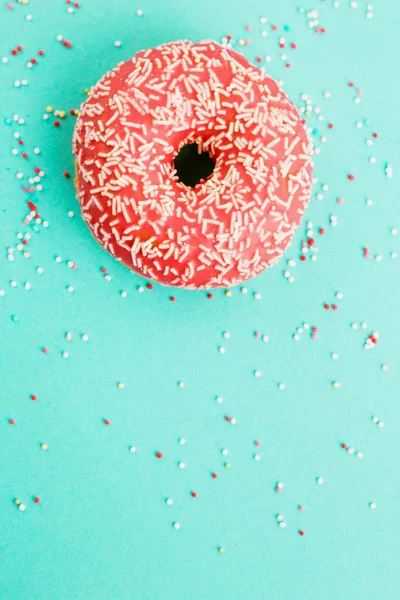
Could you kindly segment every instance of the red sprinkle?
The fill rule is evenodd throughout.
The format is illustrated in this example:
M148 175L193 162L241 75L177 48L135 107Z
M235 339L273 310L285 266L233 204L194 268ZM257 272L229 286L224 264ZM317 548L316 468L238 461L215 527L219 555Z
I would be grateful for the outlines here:
M326 303L325 302L324 307L327 311L328 310L330 309L330 305Z
M254 442L256 447L258 447L262 444L258 441L256 441Z
M35 497L34 500L35 503L38 504L40 503L40 499L39 497Z
M48 350L45 346L42 350L43 353L46 354L48 353Z
M337 310L338 309L338 305L334 304L332 304L331 307L333 310Z
M314 333L318 332L318 327L314 326L313 326L311 330L312 330L313 334Z
M37 399L37 396L34 394L31 395L31 400L34 401Z
M60 122L57 120L55 120L53 124L55 127L59 127L60 126Z
M28 156L28 155L25 151L23 154L22 152L22 156L25 160Z
M191 495L194 499L195 498L197 497L197 493L196 492L192 492Z
M334 124L333 123L329 123L328 126L329 129L333 129L334 128Z
M302 530L299 530L299 534L300 536L304 536L305 534L306 533Z
M170 299L171 302L175 302L176 300L177 299L173 296L171 296Z
M64 171L64 173L63 173L66 178L70 178L71 175L70 174L68 171Z
M110 421L108 419L104 419L104 421L103 421L105 425L110 425Z
M225 419L227 422L231 422L231 417L227 416L226 415Z
M353 88L354 86L354 82L350 81L348 84L349 87Z
M305 255L301 255L300 258L300 260L304 262L305 260L306 262L306 256Z
M157 452L156 455L157 458L159 459L163 458L163 454L161 452Z
M377 133L373 133L372 135L374 138L378 138L379 137Z
M39 57L40 56L43 56L44 55L44 51L40 49L38 52Z
M309 246L313 246L315 242L313 238L309 238L307 243L308 243Z
M149 283L148 283L146 287L150 290L154 289L153 288L153 284Z
M291 47L292 49L296 49L297 48L297 44L295 43L291 43Z
M325 234L325 230L324 228L320 228L319 231L320 235L324 235Z
M211 477L215 479L219 476L215 473L212 473L211 476Z
M349 174L348 177L349 180L351 181L355 180L355 176L353 174Z
M342 442L341 447L342 449L346 449L347 448L347 444L343 443Z
M207 296L208 299L213 299L213 297L214 297L212 293L208 293Z
M10 425L14 425L15 424L15 420L13 419L9 419L9 423Z

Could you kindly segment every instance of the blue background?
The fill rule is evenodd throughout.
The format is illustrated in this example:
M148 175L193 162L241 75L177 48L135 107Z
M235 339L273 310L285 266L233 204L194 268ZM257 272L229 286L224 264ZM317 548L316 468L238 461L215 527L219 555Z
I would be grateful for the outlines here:
M390 230L400 226L396 172L399 153L397 57L399 4L389 0L374 7L372 19L366 19L366 1L353 10L345 0L335 9L332 1L240 1L82 0L82 6L69 15L66 3L34 0L0 9L0 55L10 59L0 66L0 225L2 249L0 260L0 370L1 374L0 599L190 600L321 600L398 598L399 434L399 262L390 253L400 252L399 239ZM300 95L308 94L325 119L314 113L307 120L321 154L316 156L314 197L289 251L280 264L247 284L248 293L216 291L211 301L204 292L173 291L159 286L139 292L144 282L117 263L95 244L80 217L72 181L62 174L73 169L71 142L74 119L68 112L85 100L84 89L94 84L104 72L141 49L181 38L221 40L226 34L250 60L269 55L272 61L264 64L298 106L305 106ZM319 260L298 261L307 221L313 222ZM43 169L42 190L31 194L21 191L36 167ZM23 226L30 199L49 226ZM68 113L59 128L42 118L48 105ZM315 9L326 34L318 34L308 27L307 9ZM308 329L294 342L293 335L304 322L318 327L318 340L312 340ZM16 248L18 232L31 234L25 259ZM379 332L379 343L367 352L362 346L370 333ZM342 442L364 453L362 460L340 448ZM386 162L394 165L394 179L385 177ZM68 50L55 37L60 34L74 45ZM374 414L386 422L383 430L370 420ZM365 144L375 130L380 135L371 148ZM338 311L323 310L324 302L339 304ZM282 514L288 527L280 529L275 516ZM296 281L289 283L282 273L288 268ZM13 499L20 498L27 508L21 513ZM365 90L359 105L354 103L358 88ZM34 55L39 62L30 70L25 65ZM293 67L286 69L280 54L285 53ZM12 133L19 132L25 146L19 147ZM256 331L269 336L268 344L254 336ZM24 50L14 57L10 51L20 43ZM7 261L8 247L14 248L15 261ZM14 80L28 79L27 86L14 87ZM105 267L113 280L106 282L100 268ZM285 483L281 494L274 492L277 481ZM237 418L236 426L225 421L225 415ZM363 247L368 247L372 258L363 259ZM239 39L251 39L251 45L239 46ZM279 37L286 39L286 49L279 49ZM330 216L337 216L338 226L330 226ZM67 267L68 260L77 263L77 271ZM317 200L323 184L330 186Z

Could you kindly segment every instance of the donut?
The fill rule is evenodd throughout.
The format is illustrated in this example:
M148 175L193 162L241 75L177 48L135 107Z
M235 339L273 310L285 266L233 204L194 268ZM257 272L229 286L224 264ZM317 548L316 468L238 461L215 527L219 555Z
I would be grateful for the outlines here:
M274 80L238 53L213 41L200 42L178 41L139 52L107 73L91 90L79 113L73 136L73 150L75 157L77 194L83 218L100 245L134 272L162 284L190 289L205 289L237 285L253 277L278 261L291 240L310 199L312 180L312 151L309 139L296 108Z

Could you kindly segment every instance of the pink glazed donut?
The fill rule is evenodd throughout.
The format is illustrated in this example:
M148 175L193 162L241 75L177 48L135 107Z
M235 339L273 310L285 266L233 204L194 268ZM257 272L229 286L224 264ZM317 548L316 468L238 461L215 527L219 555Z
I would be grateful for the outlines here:
M213 41L198 43L179 41L140 52L105 75L92 89L80 112L74 132L73 146L76 162L76 185L83 218L101 246L136 273L162 284L190 289L202 289L231 286L244 282L278 261L291 240L310 199L312 180L311 146L297 110L274 80L250 63L240 54Z

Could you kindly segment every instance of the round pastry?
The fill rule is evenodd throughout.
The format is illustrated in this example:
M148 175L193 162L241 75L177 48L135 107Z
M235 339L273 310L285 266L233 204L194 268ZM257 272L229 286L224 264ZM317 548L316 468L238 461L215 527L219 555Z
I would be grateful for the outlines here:
M105 75L92 89L80 112L74 132L73 147L76 161L77 193L84 219L100 245L136 273L166 285L195 289L232 286L245 281L277 262L289 243L309 201L312 179L311 146L297 110L274 80L246 60L242 55L213 41L198 43L179 41L140 52Z

